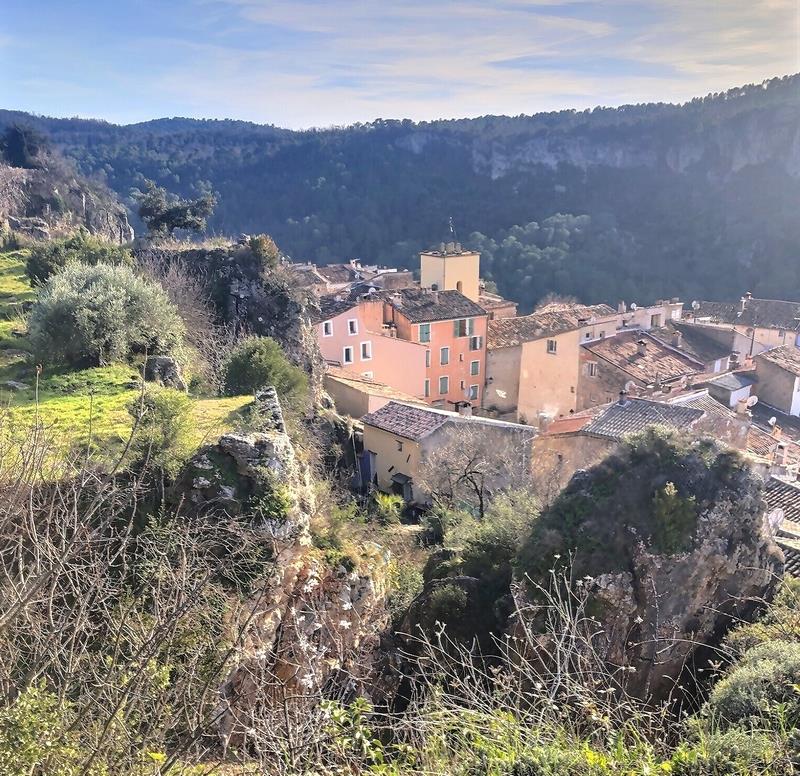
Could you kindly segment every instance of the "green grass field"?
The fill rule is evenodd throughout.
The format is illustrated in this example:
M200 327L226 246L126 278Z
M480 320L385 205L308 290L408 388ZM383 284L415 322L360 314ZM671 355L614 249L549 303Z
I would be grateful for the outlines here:
M24 303L33 300L36 292L28 282L24 269L27 251L0 252L0 427L5 441L22 442L38 428L52 450L59 455L85 453L90 443L94 457L111 461L123 448L132 428L132 416L127 409L138 396L138 372L135 366L119 364L76 371L50 372L45 368L37 379L36 366L25 337ZM239 412L253 399L248 396L227 398L193 398L193 431L197 446L213 440L236 425Z

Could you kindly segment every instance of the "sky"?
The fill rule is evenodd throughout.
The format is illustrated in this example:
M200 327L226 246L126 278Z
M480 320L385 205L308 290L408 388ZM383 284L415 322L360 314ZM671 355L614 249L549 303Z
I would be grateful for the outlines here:
M800 71L800 0L391 0L43 0L2 0L0 18L0 107L49 115L102 118L119 124L160 117L235 118L293 128L339 125L382 118L427 119L522 113L655 101L679 102L716 91Z

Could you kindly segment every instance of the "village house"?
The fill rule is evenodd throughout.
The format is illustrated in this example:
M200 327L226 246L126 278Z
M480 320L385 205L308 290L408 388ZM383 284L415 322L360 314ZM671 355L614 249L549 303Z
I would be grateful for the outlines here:
M548 306L531 315L491 320L488 327L486 389L483 406L486 411L538 427L559 416L575 410L578 379L580 342L588 330L591 334L597 321L608 321L609 334L613 333L615 311L607 305L557 305Z
M640 396L668 391L686 385L688 377L703 373L705 367L704 363L691 357L674 346L666 344L648 332L633 330L618 333L614 336L582 344L580 352L580 365L577 383L576 409L581 410L612 401L622 391Z
M526 471L530 466L530 445L535 432L526 426L460 414L429 407L423 407L392 401L378 410L363 416L363 451L361 471L363 484L368 483L382 491L402 495L407 502L422 505L428 503L429 495L422 483L422 474L426 459L450 439L449 434L455 429L467 427L480 429L482 441L499 448L504 444L513 449L515 457ZM504 482L486 483L492 487L502 487Z
M359 260L353 259L346 263L337 263L319 266L311 263L290 263L286 265L293 274L296 284L307 289L319 296L337 294L344 291L348 291L358 284L365 284L374 288L391 289L414 285L413 272L375 265L364 265Z
M664 344L673 347L696 361L701 362L705 373L718 373L725 372L731 368L731 358L733 351L733 332L723 332L723 337L716 337L709 334L706 328L680 320L668 320L664 326L651 329L649 333Z
M787 301L754 298L748 291L739 302L716 302L702 301L694 303L686 314L694 322L733 330L736 335L733 350L739 353L742 359L752 357L763 351L785 345L800 346L800 303Z
M710 395L718 401L730 408L734 409L743 402L747 402L751 395L752 386L756 383L755 372L730 372L708 380L705 384Z
M323 379L323 386L332 399L338 412L356 419L375 411L392 401L398 401L410 404L418 404L424 406L423 400L404 393L392 387L355 373L328 364Z
M754 389L760 401L791 416L800 416L800 350L793 343L761 352L754 359L757 384Z
M416 341L398 338L395 331L384 325L384 302L380 298L352 301L323 296L320 300L320 311L312 320L316 333L322 358L330 365L389 386L405 394L424 399L427 388L428 372L427 363L429 359L427 346Z

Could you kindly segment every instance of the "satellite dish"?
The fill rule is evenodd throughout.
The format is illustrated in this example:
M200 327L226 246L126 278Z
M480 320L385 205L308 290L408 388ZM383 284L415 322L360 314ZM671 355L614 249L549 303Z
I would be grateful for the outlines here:
M773 427L775 426L777 422L777 417L773 416L768 420L768 424Z
M784 510L779 507L770 511L767 515L767 521L771 532L774 537L784 520Z
M700 308L700 304L697 300L693 300L691 304L691 308L696 311Z
M748 398L746 404L747 407L750 408L754 406L758 403L759 400L757 396L753 395Z
M636 311L638 308L637 304L635 303L631 303L630 308L631 311Z

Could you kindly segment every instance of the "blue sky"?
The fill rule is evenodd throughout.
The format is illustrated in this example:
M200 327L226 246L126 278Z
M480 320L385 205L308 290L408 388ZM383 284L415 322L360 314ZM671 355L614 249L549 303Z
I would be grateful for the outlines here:
M368 121L377 117L421 119L519 113L646 101L676 101L800 70L800 0L383 0L107 0L101 3L84 0L3 0L0 18L0 107L63 116L88 116L126 123L164 116L238 118L296 128Z

